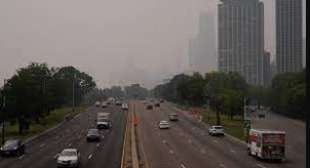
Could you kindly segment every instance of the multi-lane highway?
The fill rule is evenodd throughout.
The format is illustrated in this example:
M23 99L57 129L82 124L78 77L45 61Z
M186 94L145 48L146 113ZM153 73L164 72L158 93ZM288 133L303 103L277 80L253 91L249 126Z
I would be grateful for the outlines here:
M80 150L81 156L81 163L80 167L91 168L100 168L104 167L113 168L120 168L121 162L124 133L126 120L126 112L122 111L120 107L112 105L106 108L94 107L89 107L86 111L76 116L71 120L65 122L55 129L29 142L26 147L26 153L20 157L12 158L0 158L0 168L56 168L56 155L65 148L76 148ZM114 124L112 130L102 130L100 133L102 138L100 142L86 142L86 135L89 128L96 128L96 113L103 112L111 112L111 119Z
M167 104L162 104L160 108L156 108L152 110L147 110L143 104L139 102L135 102L136 112L140 121L138 125L138 133L139 141L142 143L145 154L146 162L150 168L280 168L302 168L303 163L289 159L282 163L268 162L259 160L252 157L248 156L245 144L233 139L226 137L213 137L208 135L206 125L202 124L180 111L179 111ZM179 115L180 121L176 122L171 122L171 128L167 130L158 130L158 121L163 120L168 120L168 113L176 111Z

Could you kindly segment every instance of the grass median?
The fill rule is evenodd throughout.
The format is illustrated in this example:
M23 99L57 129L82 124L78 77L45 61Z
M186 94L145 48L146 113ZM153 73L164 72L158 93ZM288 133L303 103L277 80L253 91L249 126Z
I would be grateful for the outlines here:
M226 133L235 137L241 140L243 140L245 139L243 125L243 120L242 116L234 116L234 117L232 120L229 116L221 114L220 116L221 124L222 126L223 124ZM216 112L212 111L213 110L209 110L204 112L203 111L202 117L203 115L203 121L208 124L211 125L216 125Z
M31 122L29 129L29 130L21 134L19 134L18 129L18 125L17 123L11 124L7 124L5 128L5 138L8 139L16 138L25 139L45 131L51 128L64 120L66 116L71 115L73 116L83 111L85 111L86 107L77 107L74 113L71 108L62 108L51 111L49 115L41 119L40 124L33 122ZM2 130L0 134L2 137Z

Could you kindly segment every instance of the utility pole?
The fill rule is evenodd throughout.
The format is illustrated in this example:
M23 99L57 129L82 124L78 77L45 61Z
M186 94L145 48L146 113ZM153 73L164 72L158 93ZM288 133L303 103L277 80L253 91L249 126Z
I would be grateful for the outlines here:
M5 121L4 117L5 118L4 116L6 103L5 91L6 79L4 79L3 92L3 102L2 107L3 113L2 128L2 144L4 144L5 140Z
M73 88L72 93L72 111L75 112L75 81L76 75L75 73L72 81L72 90Z

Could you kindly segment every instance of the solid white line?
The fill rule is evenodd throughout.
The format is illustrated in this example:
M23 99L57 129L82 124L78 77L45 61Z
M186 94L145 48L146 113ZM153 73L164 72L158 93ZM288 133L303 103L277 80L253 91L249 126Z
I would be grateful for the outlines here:
M92 154L91 153L88 157L89 161L92 157Z
M260 164L255 164L259 167L262 168L266 168L266 167Z

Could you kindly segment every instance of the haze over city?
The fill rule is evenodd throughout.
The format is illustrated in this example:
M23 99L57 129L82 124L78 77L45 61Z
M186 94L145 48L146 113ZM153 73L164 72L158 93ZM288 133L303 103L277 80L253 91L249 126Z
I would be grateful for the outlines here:
M0 5L0 37L0 79L11 77L17 69L33 62L45 62L50 66L56 66L73 65L90 74L94 77L99 87L105 87L113 85L124 85L132 83L140 83L149 88L178 73L191 71L188 54L189 40L195 37L199 30L199 17L201 13L211 13L214 17L215 33L216 29L217 0L172 0L168 1L160 0L136 0L132 1L108 0L101 1L97 0L86 1L82 0L28 0L24 1L12 0L1 0ZM264 0L265 10L265 49L271 52L273 57L275 53L275 34L274 2L270 0ZM209 70L217 70L216 56L209 56L205 64ZM216 39L207 39L210 41L216 43Z

